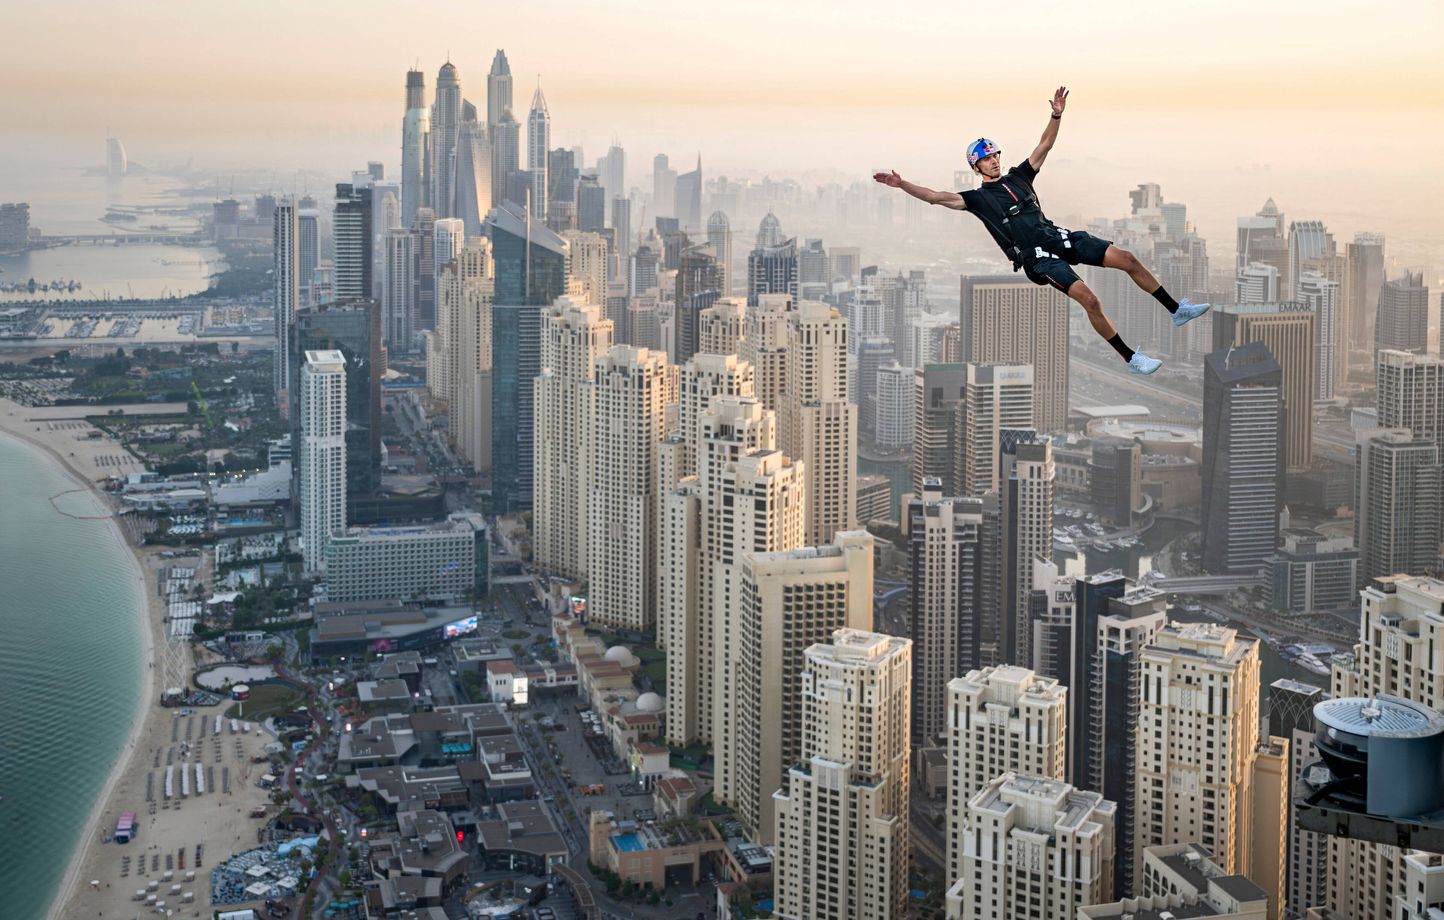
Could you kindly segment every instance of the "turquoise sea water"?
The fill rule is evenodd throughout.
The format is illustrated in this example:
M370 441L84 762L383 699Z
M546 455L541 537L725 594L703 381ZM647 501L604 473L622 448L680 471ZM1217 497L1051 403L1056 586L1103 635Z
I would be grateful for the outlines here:
M5 892L4 916L18 920L44 917L79 840L100 830L87 826L90 811L128 737L146 667L135 585L138 573L127 549L115 540L106 521L72 519L55 508L82 515L102 513L99 501L86 492L56 496L78 485L58 471L41 451L8 435L0 435L0 797L0 890Z

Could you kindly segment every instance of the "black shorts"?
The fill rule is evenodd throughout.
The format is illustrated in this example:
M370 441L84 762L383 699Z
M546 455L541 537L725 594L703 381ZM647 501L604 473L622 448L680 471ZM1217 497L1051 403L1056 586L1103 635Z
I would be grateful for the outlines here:
M1024 253L1023 270L1030 281L1039 285L1051 285L1065 293L1074 282L1080 280L1071 266L1079 264L1097 266L1102 266L1104 256L1111 243L1083 231L1070 231L1053 243L1034 247L1031 253Z

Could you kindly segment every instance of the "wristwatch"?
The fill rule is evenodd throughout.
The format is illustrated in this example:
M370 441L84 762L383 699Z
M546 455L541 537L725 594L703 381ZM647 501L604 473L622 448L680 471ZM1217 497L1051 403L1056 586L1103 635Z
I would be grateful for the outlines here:
M1051 118L1055 120L1060 120L1062 116L1061 117L1061 113L1056 113L1051 115Z

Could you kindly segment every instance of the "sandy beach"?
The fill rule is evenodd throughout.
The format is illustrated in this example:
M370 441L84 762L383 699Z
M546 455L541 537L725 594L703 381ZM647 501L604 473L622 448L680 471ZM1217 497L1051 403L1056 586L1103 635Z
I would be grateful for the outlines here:
M144 635L147 663L130 736L94 806L48 915L52 917L133 917L149 910L135 894L155 882L155 893L179 918L210 916L209 869L229 855L255 846L260 820L247 818L252 809L269 801L256 781L266 765L250 762L272 738L252 725L250 733L231 734L228 719L215 734L215 718L226 706L198 709L186 717L159 705L161 675L187 685L194 664L189 643L169 643L164 634L165 605L158 585L171 560L161 559L159 550L138 548L129 541L117 518L110 516L104 521L113 538L131 550L136 563L134 586L146 619ZM144 469L113 440L89 437L91 427L80 419L84 407L29 408L0 398L0 429L38 446L73 478L90 485L106 477ZM167 764L194 772L198 764L207 777L206 793L181 796L177 775L175 796L163 794ZM113 832L119 815L129 810L137 813L138 838L127 845L103 842ZM113 509L112 499L94 489L97 514ZM193 893L193 902L181 904L184 891ZM177 883L181 893L168 898Z

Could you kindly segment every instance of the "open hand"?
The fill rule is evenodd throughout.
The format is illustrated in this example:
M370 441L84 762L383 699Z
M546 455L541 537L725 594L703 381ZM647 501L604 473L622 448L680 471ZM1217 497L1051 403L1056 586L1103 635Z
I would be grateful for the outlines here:
M1064 110L1069 92L1066 87L1060 86L1056 91L1050 103L1053 115L1061 115Z
M875 173L873 178L878 182L893 188L899 188L902 182L901 177L894 171L890 172L881 172Z

